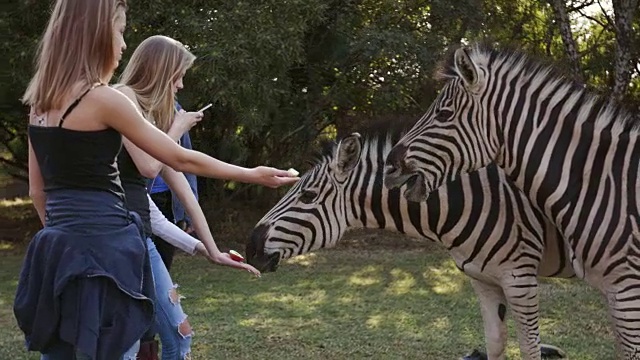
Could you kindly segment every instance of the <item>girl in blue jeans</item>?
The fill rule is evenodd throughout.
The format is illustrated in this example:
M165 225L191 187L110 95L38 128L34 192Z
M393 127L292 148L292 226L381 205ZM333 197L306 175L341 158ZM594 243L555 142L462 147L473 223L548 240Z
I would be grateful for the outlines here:
M203 176L258 183L274 187L295 182L298 178L287 178L287 171L263 167L245 169L222 162L199 152L186 150L144 118L132 102L119 92L107 86L126 47L123 36L126 26L126 0L56 0L39 48L35 72L22 101L31 108L29 119L29 178L30 196L44 226L30 242L22 267L14 301L14 315L25 336L27 350L40 351L43 359L90 359L94 360L133 359L140 338L158 316L152 270L141 218L131 208L125 196L116 161L125 137L131 141L126 146L139 148L176 170ZM237 267L243 267L219 252L210 238L204 244L214 261Z
M229 254L220 252L214 241L203 213L184 175L161 163L124 138L124 148L118 159L122 181L129 207L140 214L147 241L156 288L156 304L158 308L155 325L152 331L158 332L162 345L162 360L185 359L190 351L192 329L180 304L179 297L167 269L150 237L152 233L149 203L146 186L148 179L156 177L159 173L184 206L192 220L194 228L208 252L212 262L249 271L259 277L259 271L250 265L231 260ZM185 73L191 66L195 58L180 42L165 36L152 36L144 41L136 48L119 81L114 87L123 93L136 105L145 118L176 141L196 123L202 119L203 114L199 112L174 111L175 93L183 87L182 79ZM263 167L250 169L219 162L213 177L208 174L202 176L256 183L274 187L294 183L299 178L289 176L286 171ZM157 353L148 352L150 344L142 344L139 358L157 359Z

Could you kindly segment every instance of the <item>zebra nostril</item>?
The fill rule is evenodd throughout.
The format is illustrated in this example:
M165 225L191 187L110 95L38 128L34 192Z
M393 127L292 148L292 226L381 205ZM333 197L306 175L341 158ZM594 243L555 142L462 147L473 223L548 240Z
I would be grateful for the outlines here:
M408 148L404 145L398 144L394 146L388 155L385 163L386 167L386 172L390 173L396 170L401 170L405 168L405 158Z

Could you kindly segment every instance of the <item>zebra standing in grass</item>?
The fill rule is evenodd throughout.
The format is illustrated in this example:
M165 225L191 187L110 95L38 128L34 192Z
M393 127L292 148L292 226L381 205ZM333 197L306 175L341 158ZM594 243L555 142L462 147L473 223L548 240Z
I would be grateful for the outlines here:
M508 304L517 324L520 349L523 360L541 359L538 323L538 307L537 276L571 277L575 275L566 258L564 246L554 227L529 205L529 201L505 178L504 174L494 166L487 167L462 178L437 191L428 201L419 203L407 202L398 190L387 190L383 184L384 161L399 133L393 138L389 130L384 135L364 136L353 134L327 148L315 166L303 175L301 179L256 225L246 251L247 261L262 271L274 271L280 260L326 247L333 247L347 229L360 228L378 228L439 242L448 249L458 267L469 276L480 303L483 318L487 353L490 360L505 359L507 332L504 318ZM542 349L551 359L562 354L558 349L548 346Z
M395 188L411 180L405 195L410 199L424 201L429 192L465 173L472 172L495 161L536 206L557 226L569 250L573 268L577 274L602 292L606 298L617 339L619 359L640 359L640 171L640 124L633 121L630 114L566 80L549 66L540 63L519 52L494 50L478 45L457 49L441 68L439 76L448 82L429 110L395 146L388 158L385 182L388 188Z

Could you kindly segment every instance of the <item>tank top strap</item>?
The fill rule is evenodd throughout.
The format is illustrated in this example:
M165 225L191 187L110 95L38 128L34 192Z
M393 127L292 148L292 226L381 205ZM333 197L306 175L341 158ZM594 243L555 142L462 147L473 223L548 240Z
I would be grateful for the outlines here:
M58 127L60 127L61 128L66 117L75 109L82 99L88 92L97 87L105 84L101 83L95 83L81 94L67 109L63 114L60 120Z

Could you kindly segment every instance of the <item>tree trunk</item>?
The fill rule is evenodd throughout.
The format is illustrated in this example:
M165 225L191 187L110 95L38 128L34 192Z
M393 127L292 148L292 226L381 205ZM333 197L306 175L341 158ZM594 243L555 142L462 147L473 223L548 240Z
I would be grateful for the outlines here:
M631 77L632 71L635 65L632 49L632 42L633 30L632 26L634 17L638 9L638 0L612 0L615 19L616 43L617 42L615 64L615 80L611 97L615 100L622 100L626 93Z
M555 16L556 23L557 23L569 62L571 72L572 72L574 79L582 83L583 79L579 61L579 56L577 49L576 43L571 30L571 25L564 0L549 0L549 3L553 9Z

